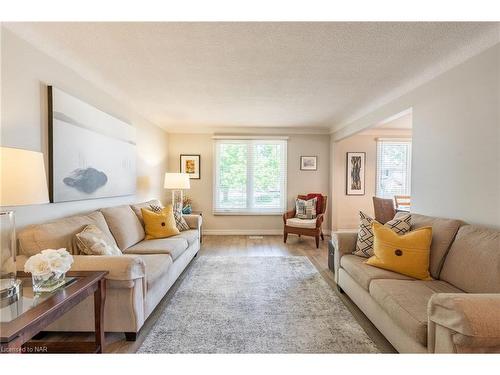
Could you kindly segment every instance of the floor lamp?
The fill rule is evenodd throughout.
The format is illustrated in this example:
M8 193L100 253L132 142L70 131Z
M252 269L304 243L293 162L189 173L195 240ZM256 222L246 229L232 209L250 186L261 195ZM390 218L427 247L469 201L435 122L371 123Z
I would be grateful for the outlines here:
M176 203L180 204L181 211L183 207L183 189L190 189L190 182L189 175L185 173L170 173L165 173L164 189L172 189L172 205L175 210Z
M0 252L0 298L2 305L7 301L16 301L20 283L16 278L16 268L17 242L15 226L15 212L9 208L15 206L42 204L49 202L43 154L39 152L6 147L0 147L0 169L1 173L0 202L1 209L0 218L3 223L8 222L8 227L2 226L2 242ZM7 239L8 244L3 242Z

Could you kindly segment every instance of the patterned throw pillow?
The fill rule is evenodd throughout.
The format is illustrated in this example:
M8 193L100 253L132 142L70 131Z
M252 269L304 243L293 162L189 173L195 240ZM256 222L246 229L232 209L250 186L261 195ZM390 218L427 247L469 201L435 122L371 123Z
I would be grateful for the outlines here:
M182 215L182 209L181 204L177 203L174 208L174 216L176 224L176 226L179 231L183 231L190 230L189 226L185 220Z
M295 217L302 219L312 219L316 218L317 214L316 213L316 208L317 198L315 198L307 200L299 199L300 198L296 199L296 212Z
M150 206L150 210L156 213L158 213L162 211L163 207L162 207L158 205L151 204Z
M91 224L85 226L83 230L75 235L76 239L76 243L77 247L81 253L88 255L122 255L122 253L116 245L112 243L105 233L95 225Z
M356 250L352 254L368 258L374 255L373 244L373 240L374 238L372 228L372 222L375 220L360 211L360 224L356 246ZM394 219L384 224L384 226L390 228L397 234L402 235L410 231L411 223L411 214L401 215L398 219Z

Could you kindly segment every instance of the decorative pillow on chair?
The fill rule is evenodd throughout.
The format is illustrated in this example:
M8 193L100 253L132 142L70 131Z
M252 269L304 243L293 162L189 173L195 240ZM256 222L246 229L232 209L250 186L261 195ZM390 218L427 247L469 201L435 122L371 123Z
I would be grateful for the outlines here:
M148 209L141 208L143 219L145 224L146 240L158 238L164 238L179 234L179 230L177 228L175 224L175 217L174 217L172 205L168 205L159 212L154 212Z
M83 230L75 235L76 239L76 243L77 247L81 253L88 255L122 255L122 253L115 243L114 245L105 233L99 228L95 224L90 224L85 226Z
M360 211L359 213L360 217L360 223L356 246L356 250L352 254L368 258L374 255L373 246L373 238L372 223L377 221ZM411 225L411 213L403 216L398 219L391 220L383 225L393 230L396 233L401 235L410 231Z
M298 198L296 200L296 212L295 216L296 218L305 219L313 219L317 217L316 208L317 198L309 199L310 200L305 200Z
M392 230L375 221L371 224L374 235L374 255L367 260L366 264L400 273L415 278L423 280L432 280L429 271L429 265L430 247L432 239L432 227L423 227L410 232L403 235L399 235Z

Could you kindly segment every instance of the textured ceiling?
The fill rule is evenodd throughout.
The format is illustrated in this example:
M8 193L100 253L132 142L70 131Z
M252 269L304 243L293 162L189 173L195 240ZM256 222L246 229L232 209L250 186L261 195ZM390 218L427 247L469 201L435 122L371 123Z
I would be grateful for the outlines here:
M356 117L383 97L416 84L427 77L492 44L490 35L498 32L498 23L150 23L36 23L6 24L7 28L69 66L130 106L154 123L167 129L223 127L294 127L335 129Z

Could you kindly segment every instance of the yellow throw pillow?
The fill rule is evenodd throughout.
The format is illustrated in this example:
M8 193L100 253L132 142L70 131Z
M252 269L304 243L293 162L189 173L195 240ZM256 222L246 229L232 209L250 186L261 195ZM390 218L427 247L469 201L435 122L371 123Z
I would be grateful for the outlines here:
M430 247L432 239L432 227L423 227L407 233L403 235L399 235L392 230L377 222L373 222L372 227L374 235L374 255L367 260L366 263L373 266L389 270L415 278L423 280L432 280L429 271L429 265Z
M164 238L172 236L180 233L176 226L172 205L168 205L159 212L154 212L145 208L141 208L142 213L145 226L146 237L145 238L146 240L158 238Z

